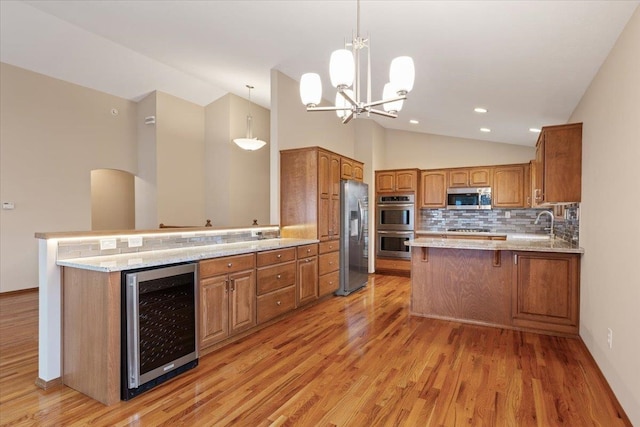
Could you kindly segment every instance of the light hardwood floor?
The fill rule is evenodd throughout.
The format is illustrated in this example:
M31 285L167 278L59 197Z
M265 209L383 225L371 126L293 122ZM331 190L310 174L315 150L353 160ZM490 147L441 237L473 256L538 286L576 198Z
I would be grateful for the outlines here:
M241 425L350 426L392 425L397 426L588 426L630 426L618 412L609 390L580 340L554 337L408 316L409 278L372 275L365 290L347 297L334 297L200 359L199 367L128 402L123 402L107 407L65 386L43 392L33 383L37 376L37 292L0 297L0 425L203 426Z

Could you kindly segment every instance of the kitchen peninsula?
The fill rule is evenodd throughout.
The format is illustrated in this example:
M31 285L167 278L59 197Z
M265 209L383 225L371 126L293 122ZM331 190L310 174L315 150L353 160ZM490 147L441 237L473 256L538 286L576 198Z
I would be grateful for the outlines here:
M411 311L413 315L553 334L574 336L578 334L579 322L579 273L580 255L585 251L560 239L515 237L502 240L459 239L452 235L446 238L421 237L406 243L411 247Z

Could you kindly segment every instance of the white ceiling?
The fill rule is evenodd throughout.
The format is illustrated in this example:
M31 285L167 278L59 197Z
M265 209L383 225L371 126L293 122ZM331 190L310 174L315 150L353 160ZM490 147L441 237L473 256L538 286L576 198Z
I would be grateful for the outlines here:
M320 72L327 99L333 99L328 76L329 55L351 37L356 25L356 0L312 1L148 1L20 1L0 0L0 61L136 101L156 89L204 106L228 92L247 97L246 83L256 86L251 99L268 108L270 101L270 70L275 68L297 80L306 71ZM416 68L416 83L398 119L379 118L383 127L533 146L537 137L527 129L566 122L640 1L361 1L361 34L371 38L372 82L373 97L379 98L388 76L388 67L394 56L412 55ZM472 112L475 106L487 107L490 113L482 115ZM408 119L420 119L420 125L409 125ZM479 127L489 127L492 133L480 133Z

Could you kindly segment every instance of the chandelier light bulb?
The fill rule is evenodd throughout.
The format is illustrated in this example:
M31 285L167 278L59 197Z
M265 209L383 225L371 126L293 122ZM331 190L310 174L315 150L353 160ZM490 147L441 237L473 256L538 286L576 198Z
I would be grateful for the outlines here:
M403 100L397 100L399 101L388 102L383 105L384 110L391 113L395 113L399 112L402 108L403 104ZM397 91L390 82L385 84L383 92L382 100L389 99L398 97Z
M321 103L322 89L322 85L320 77L317 73L307 73L302 75L300 82L300 96L303 104L308 107L314 107Z
M414 63L412 58L408 56L401 56L392 60L390 67L390 74L389 72L390 81L397 90L397 95L404 95L412 90L414 85L415 73Z
M332 86L339 89L343 89L352 86L354 80L355 70L355 64L353 54L350 50L344 49L340 49L332 52L330 59L330 75Z

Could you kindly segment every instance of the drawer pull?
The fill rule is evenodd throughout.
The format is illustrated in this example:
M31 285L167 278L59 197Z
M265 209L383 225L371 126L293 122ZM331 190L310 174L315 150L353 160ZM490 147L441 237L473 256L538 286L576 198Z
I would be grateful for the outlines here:
M329 261L329 265L333 265L333 261Z
M281 258L282 256L282 254L277 254L277 258Z
M278 279L282 278L281 277L281 275L279 274L275 277Z
M281 305L281 301L276 301L276 305L280 306Z
M305 261L306 263L310 262L310 259L305 259Z
M310 253L311 251L311 250L309 247L307 250L307 253Z
M230 268L232 267L232 263L228 263L227 267Z

